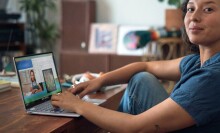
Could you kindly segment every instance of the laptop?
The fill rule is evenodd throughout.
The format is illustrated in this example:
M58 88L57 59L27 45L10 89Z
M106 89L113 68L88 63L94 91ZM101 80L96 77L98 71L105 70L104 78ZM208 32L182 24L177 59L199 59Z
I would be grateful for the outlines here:
M19 80L20 88L24 105L25 109L28 114L34 114L47 115L58 116L75 117L79 117L80 115L72 112L68 112L62 109L58 108L54 108L51 104L51 96L54 94L61 93L62 91L61 85L59 81L57 70L55 64L53 53L40 53L42 54L37 54L24 56L14 57L13 59L17 75ZM84 100L91 102L98 105L104 102L106 100L98 99L90 99L87 97L85 97Z

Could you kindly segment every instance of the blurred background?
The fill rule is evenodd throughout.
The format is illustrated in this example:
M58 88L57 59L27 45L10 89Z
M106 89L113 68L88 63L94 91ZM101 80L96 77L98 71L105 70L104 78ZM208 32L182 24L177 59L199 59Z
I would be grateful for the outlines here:
M179 9L180 0L169 1L157 0L83 0L0 0L0 72L4 69L7 71L14 71L12 60L12 57L22 55L46 52L54 52L56 62L60 75L69 74L69 75L81 73L88 71L97 73L102 72L106 72L117 68L132 62L141 61L176 58L185 54L184 51L183 45L179 36L172 35L165 38L159 38L156 40L148 40L149 47L143 47L140 54L136 55L131 54L136 50L129 50L127 54L120 54L123 49L119 49L118 44L123 46L127 44L119 44L120 36L120 28L125 26L130 27L149 27L143 31L156 30L156 31L160 28L167 32L179 31L182 25L181 13ZM89 52L91 41L91 36L94 36L90 28L95 24L101 24L115 25L117 28L117 35L115 44L111 44L117 47L116 51L112 53L100 52ZM104 35L105 31L102 31L102 35ZM105 35L104 42L107 37ZM155 52L151 52L153 48Z

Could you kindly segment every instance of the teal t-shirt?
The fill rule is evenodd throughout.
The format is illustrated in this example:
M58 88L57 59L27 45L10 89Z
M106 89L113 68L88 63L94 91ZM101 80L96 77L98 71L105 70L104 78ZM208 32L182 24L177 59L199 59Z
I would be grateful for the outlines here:
M173 91L170 96L173 100L188 112L196 122L196 125L179 131L177 132L196 133L216 133L220 132L220 53L217 53L208 60L201 66L200 59L200 55L196 54L189 55L182 59L180 66L181 76L180 80L176 85Z

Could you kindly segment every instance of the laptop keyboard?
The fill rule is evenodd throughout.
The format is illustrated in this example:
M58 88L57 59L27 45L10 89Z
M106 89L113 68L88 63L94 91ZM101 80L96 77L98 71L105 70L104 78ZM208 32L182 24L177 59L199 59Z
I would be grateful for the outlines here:
M46 101L48 102L45 102L34 107L30 109L31 111L42 112L58 112L56 113L61 112L65 111L64 110L59 108L54 108L51 103L51 101Z
M58 113L65 112L64 110L60 108L56 108L53 106L52 105L50 100L49 100L45 102L35 106L30 109L30 111L40 112L55 113L53 112ZM81 100L87 101L85 102L90 102L94 104L98 105L104 102L105 101L107 100L99 99L91 99L87 96L86 96Z

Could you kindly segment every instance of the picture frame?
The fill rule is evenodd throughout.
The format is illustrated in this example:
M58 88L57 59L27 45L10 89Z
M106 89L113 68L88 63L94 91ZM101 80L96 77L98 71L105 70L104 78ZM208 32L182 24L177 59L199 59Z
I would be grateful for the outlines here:
M54 77L52 68L48 68L50 69L46 69L42 70L43 75L46 87L48 93L49 93L56 90L56 85Z
M92 24L91 25L90 37L89 44L89 53L95 53L112 54L116 54L117 50L117 40L118 26L113 24L101 23L94 23Z
M138 49L136 48L137 38L134 34L134 32L139 31L146 31L150 29L150 27L149 26L135 25L120 25L118 28L118 37L117 54L120 55L127 55L138 56L142 56L146 50L148 48L146 47L140 48Z

